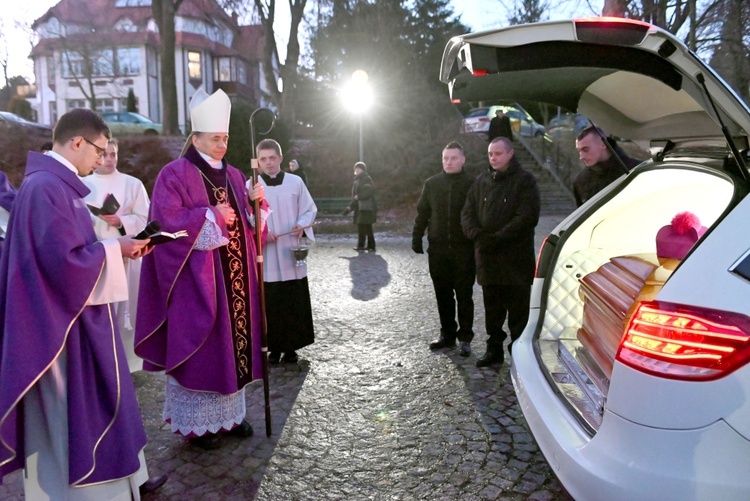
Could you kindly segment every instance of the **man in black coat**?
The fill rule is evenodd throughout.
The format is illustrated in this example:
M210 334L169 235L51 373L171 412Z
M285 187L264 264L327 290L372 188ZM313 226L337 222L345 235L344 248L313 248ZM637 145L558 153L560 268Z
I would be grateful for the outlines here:
M535 266L534 231L539 218L540 206L540 196L534 176L523 169L515 157L511 141L501 137L490 143L488 150L490 169L479 176L471 188L462 212L462 228L467 237L474 241L478 283L482 286L486 319L487 347L485 355L476 362L479 368L504 361L503 342L507 336L502 327L507 317L512 342L519 338L528 320L531 288Z
M577 206L581 205L605 187L636 166L639 162L625 154L614 141L607 138L603 131L590 125L577 136L576 145L580 158L586 167L574 178L574 194ZM616 154L614 156L605 142L605 137Z
M474 244L464 234L461 227L461 212L474 178L463 170L465 159L463 147L455 141L448 144L442 152L443 172L429 178L425 183L417 205L417 213L412 234L412 249L419 254L423 253L422 237L426 229L428 234L428 265L436 296L441 328L439 339L429 344L432 350L455 346L457 337L459 341L459 355L466 357L471 353L470 344L474 336L473 327L474 312L473 289L475 279ZM456 319L456 310L458 314L458 323Z
M512 141L513 137L511 123L509 117L505 116L502 108L496 109L496 116L491 119L488 134L488 139L491 143L496 137L505 137Z

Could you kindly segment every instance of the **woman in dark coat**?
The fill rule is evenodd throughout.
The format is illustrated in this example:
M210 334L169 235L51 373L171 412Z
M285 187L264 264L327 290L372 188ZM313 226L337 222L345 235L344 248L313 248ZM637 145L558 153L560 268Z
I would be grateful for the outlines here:
M300 177L305 185L307 185L307 177L306 173L303 168L300 164L298 160L292 159L289 163L289 172L296 175Z
M363 162L357 162L354 166L354 180L352 190L352 201L345 212L348 213L354 210L354 222L358 227L358 243L355 250L360 251L375 251L376 247L372 226L376 220L377 210L374 183L367 173L366 166Z

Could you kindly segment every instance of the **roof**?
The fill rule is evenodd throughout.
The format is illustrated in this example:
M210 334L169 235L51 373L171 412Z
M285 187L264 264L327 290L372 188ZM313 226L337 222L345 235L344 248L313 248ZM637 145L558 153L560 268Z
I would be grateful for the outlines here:
M116 0L61 0L32 24L32 29L38 30L41 25L54 18L64 24L90 26L95 29L100 28L103 33L99 35L108 46L133 44L159 46L160 38L158 33L147 29L149 21L153 19L151 6L131 7L115 7ZM228 15L215 0L184 0L178 11L178 16L213 21L218 19L235 32L233 47L228 47L195 33L176 32L176 46L186 45L200 49L205 49L217 55L236 55L248 60L258 60L262 56L263 38L263 30L261 25L239 26L235 16ZM50 54L54 50L62 45L60 39L52 38L43 38L32 48L32 55ZM112 31L112 27L125 18L131 21L139 30L131 32L121 31ZM75 38L84 39L82 35L66 36L69 46L75 46ZM84 40L98 42L96 33L87 33Z

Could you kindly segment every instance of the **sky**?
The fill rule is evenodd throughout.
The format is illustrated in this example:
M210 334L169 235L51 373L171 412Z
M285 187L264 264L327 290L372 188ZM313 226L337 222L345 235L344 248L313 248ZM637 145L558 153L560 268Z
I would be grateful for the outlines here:
M8 77L22 75L33 81L33 66L28 56L31 48L28 35L18 24L29 26L60 0L27 0L23 1L3 0L3 6L0 12L0 32L7 42L10 49L8 56L9 62ZM507 23L507 14L503 5L512 5L514 0L450 0L457 15L461 15L461 21L475 32L498 27ZM602 4L604 0L579 0L563 2L552 1L558 6L551 15L551 19L563 19L575 16L588 16L593 14L590 5ZM286 1L277 1L277 9L288 8ZM277 23L283 23L284 16L280 10L277 14ZM284 49L286 44L284 40L280 40L280 49ZM288 32L288 28L280 27L279 33ZM559 7L560 2L570 6L566 8ZM0 48L5 44L0 43ZM0 82L1 87L5 82Z

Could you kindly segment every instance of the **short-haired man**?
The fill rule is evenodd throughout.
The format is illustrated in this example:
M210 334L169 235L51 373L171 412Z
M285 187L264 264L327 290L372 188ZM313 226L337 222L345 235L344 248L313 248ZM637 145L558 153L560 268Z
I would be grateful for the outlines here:
M608 139L602 130L594 126L590 126L580 132L576 140L576 146L579 157L586 167L574 178L574 194L577 206L581 205L605 187L625 173L623 164L628 171L640 162L625 154L613 140ZM605 140L610 144L621 161L613 156Z
M467 237L474 241L478 283L482 286L486 319L487 349L485 355L476 362L479 368L504 361L503 343L507 336L503 328L507 316L511 342L519 338L528 320L531 288L535 265L534 230L538 222L540 210L540 196L534 176L523 169L516 158L510 140L501 137L494 140L488 147L490 168L479 176L471 188L462 212L462 228Z
M54 130L53 149L45 154L29 152L24 180L16 197L10 216L8 236L0 263L0 434L0 476L25 467L25 499L132 499L147 478L143 453L146 437L133 384L119 339L112 302L128 299L122 257L137 258L146 253L148 240L134 240L130 235L98 241L83 197L89 192L79 177L88 176L104 155L111 132L98 114L88 109L75 109L61 116Z
M463 147L454 141L446 145L442 152L442 172L427 179L417 205L417 214L412 233L412 250L417 253L423 253L422 236L427 229L429 270L435 292L441 328L439 339L430 344L430 349L434 350L455 346L457 337L459 341L459 355L466 357L471 353L470 344L474 336L473 327L474 314L473 289L475 278L474 246L472 241L466 237L461 228L461 213L474 178L463 170L465 159Z
M265 187L265 196L272 210L267 222L268 228L267 243L263 250L264 278L269 359L273 363L295 363L299 360L296 351L314 342L314 330L306 264L298 264L291 249L298 247L299 238L305 236L314 242L313 224L317 213L317 208L302 179L294 174L281 171L283 156L280 144L271 138L260 141L256 148L259 167L262 173L258 182Z

